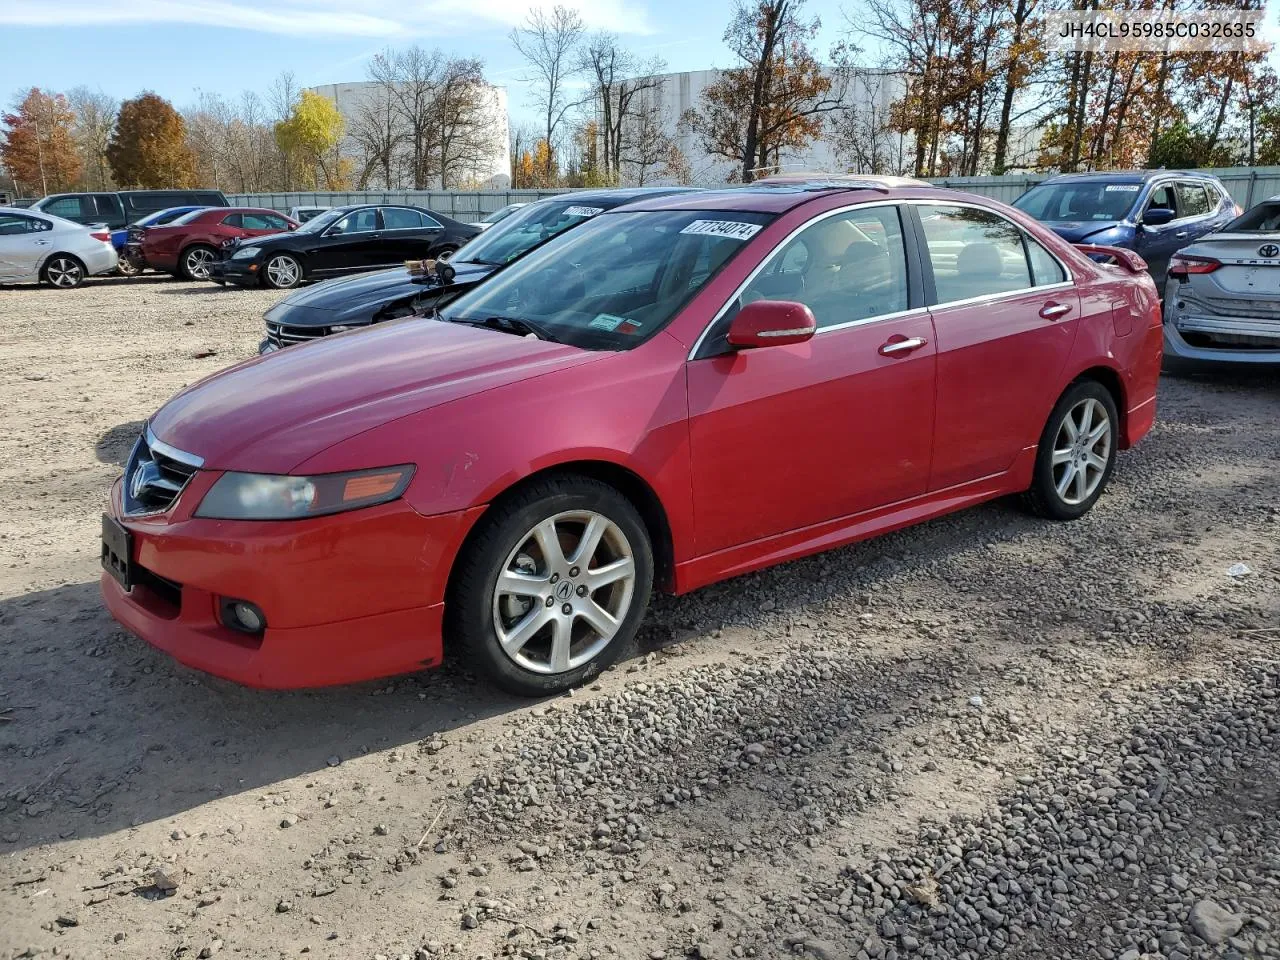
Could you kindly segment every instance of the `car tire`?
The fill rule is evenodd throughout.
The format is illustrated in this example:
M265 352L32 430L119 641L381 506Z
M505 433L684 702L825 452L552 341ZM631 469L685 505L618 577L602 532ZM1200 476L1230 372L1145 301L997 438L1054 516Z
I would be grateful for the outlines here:
M1060 521L1076 520L1089 511L1105 489L1114 468L1119 438L1119 419L1115 402L1109 390L1096 380L1083 380L1072 384L1057 402L1040 438L1031 486L1024 496L1024 501L1031 511L1043 517Z
M203 244L196 244L184 249L179 258L178 275L184 279L192 281L203 280L208 280L208 265L218 258L218 253L213 247Z
M56 253L49 257L41 269L40 277L43 282L60 289L73 289L79 287L86 277L87 273L83 262L73 255L64 253Z
M555 694L591 679L613 662L634 637L648 604L654 576L653 551L645 525L634 505L608 483L575 475L553 475L533 482L493 505L464 545L452 575L446 607L447 634L460 640L467 661L506 692L533 697ZM595 546L582 546L589 530ZM591 550L585 559L577 554L582 548Z
M289 289L295 287L302 282L304 275L302 263L295 257L289 254L277 253L268 256L263 266L261 275L264 283L268 286L275 289Z
M134 259L127 257L121 257L118 259L117 270L123 276L131 278L140 275L144 268Z
M445 246L438 251L435 256L435 259L447 261L455 254L459 248L455 246Z

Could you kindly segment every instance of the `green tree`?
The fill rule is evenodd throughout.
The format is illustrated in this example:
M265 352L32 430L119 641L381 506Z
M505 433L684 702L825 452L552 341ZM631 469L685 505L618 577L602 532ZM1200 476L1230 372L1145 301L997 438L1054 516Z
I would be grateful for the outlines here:
M321 187L327 190L340 190L346 186L350 176L351 164L339 156L337 151L345 130L344 120L333 101L311 91L303 91L288 118L275 126L275 137L280 150L292 158L301 168L301 175L309 187Z
M186 141L186 125L181 116L169 102L151 92L146 92L121 104L114 132L107 147L107 156L115 182L121 187L154 189L195 185L195 158Z

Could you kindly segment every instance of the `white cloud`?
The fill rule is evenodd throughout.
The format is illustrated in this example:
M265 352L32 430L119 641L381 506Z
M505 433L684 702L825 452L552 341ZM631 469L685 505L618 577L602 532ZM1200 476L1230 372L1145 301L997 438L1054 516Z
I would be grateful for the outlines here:
M0 25L39 27L85 27L126 24L149 25L181 24L210 26L296 36L332 36L396 38L453 36L486 28L515 26L522 22L533 5L550 9L555 0L484 0L480 3L470 0L365 0L355 12L351 0L208 0L76 0L54 3L47 0L6 0L0 4ZM589 29L634 34L652 33L644 7L626 0L564 0L564 5L578 10Z

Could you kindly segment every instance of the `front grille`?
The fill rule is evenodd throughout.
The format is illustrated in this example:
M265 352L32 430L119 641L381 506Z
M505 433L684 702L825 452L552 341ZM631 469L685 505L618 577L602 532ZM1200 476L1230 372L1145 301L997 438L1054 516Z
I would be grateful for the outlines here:
M131 515L157 513L168 510L204 461L200 458L176 449L158 440L148 426L136 442L125 471L123 489L125 513Z
M281 347L307 342L329 335L331 329L327 326L295 326L266 321L267 339L276 346Z

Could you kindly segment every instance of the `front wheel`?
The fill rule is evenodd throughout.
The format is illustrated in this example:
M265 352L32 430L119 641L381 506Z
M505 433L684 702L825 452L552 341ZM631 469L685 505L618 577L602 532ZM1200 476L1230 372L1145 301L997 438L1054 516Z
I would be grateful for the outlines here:
M1098 381L1082 381L1071 386L1060 399L1051 414L1039 443L1032 484L1026 495L1026 502L1033 512L1052 519L1063 521L1077 519L1089 511L1103 492L1114 468L1118 436L1118 413L1112 394Z
M614 661L635 635L648 603L653 581L653 554L646 528L634 506L613 487L585 477L560 476L537 481L510 500L495 507L465 547L453 576L448 610L451 630L463 643L471 661L496 684L514 695L541 696L557 693L590 679Z
M286 254L276 254L269 257L264 266L263 276L268 286L278 289L287 289L297 286L303 278L302 264L293 256Z
M143 266L139 261L127 256L121 256L118 260L117 268L120 274L126 277L134 277L140 275L143 270Z

